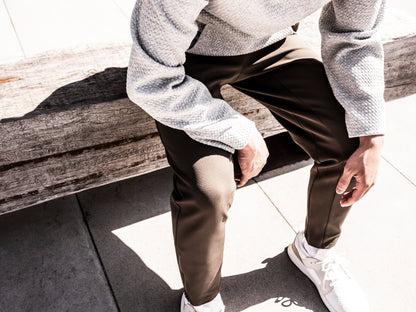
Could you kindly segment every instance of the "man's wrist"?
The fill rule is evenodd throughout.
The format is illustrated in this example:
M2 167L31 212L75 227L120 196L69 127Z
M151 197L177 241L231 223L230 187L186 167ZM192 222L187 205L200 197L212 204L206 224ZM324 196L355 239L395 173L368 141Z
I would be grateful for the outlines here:
M384 144L384 135L372 135L368 136L363 136L359 138L360 142L360 147L364 147L368 148L375 147L382 148L382 147Z

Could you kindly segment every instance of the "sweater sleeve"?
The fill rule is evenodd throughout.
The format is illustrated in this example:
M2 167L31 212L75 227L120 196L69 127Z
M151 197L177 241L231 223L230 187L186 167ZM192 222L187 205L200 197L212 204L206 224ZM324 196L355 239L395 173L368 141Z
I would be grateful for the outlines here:
M378 32L384 11L385 0L371 0L367 1L355 0L333 0L323 7L320 20L320 28L322 39L322 58L329 81L336 97L346 111L345 119L349 137L355 137L380 134L385 134L385 103L383 95L384 91L384 71L383 48Z
M184 130L190 137L201 143L221 148L232 153L236 149L242 149L248 142L251 135L256 129L254 123L237 112L222 99L213 98L205 85L201 82L187 75L184 69L185 53L197 33L196 19L204 7L208 4L208 0L137 0L131 19L131 28L133 43L127 75L127 93L130 99L160 123L176 129Z

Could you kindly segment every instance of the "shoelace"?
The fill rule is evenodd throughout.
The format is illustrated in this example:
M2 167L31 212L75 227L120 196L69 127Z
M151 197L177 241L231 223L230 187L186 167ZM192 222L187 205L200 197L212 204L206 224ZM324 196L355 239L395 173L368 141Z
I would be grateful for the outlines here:
M317 260L316 263L321 264L322 270L324 274L323 284L326 285L326 282L329 282L329 287L333 287L336 281L346 276L349 278L352 276L346 268L348 264L345 259L333 253L334 254L330 254L322 260Z

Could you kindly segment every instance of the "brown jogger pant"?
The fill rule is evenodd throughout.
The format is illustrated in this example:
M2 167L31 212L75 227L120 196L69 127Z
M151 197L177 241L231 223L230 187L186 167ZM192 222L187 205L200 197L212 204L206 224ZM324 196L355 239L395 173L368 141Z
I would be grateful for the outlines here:
M315 162L311 172L308 190L307 216L305 230L307 241L312 245L319 248L328 248L334 245L340 234L342 224L349 210L339 205L340 197L335 191L337 182L342 174L345 162L358 146L358 139L349 139L346 131L344 110L334 97L322 64L313 52L307 48L297 35L293 35L281 41L255 52L243 55L227 57L204 56L188 54L185 66L186 73L204 83L214 97L221 97L220 89L224 84L228 84L257 100L268 108L276 119L288 130L293 140L305 150ZM212 300L220 291L225 225L228 210L232 202L235 189L233 158L231 154L221 149L205 145L195 141L182 131L173 129L157 123L160 136L165 147L168 160L174 172L174 189L171 196L171 204L174 238L178 263L186 295L192 304L199 305Z

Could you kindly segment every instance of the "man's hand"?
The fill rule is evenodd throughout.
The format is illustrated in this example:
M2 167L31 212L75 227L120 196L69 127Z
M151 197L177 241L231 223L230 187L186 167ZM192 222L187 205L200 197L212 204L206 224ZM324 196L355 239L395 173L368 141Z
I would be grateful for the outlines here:
M340 179L336 188L336 192L339 194L343 194L340 203L342 207L350 206L355 203L363 197L375 183L381 156L381 152L384 142L384 136L379 135L377 136L372 136L360 137L360 144L357 150L351 155L346 164L343 174ZM353 177L356 179L356 185L350 192L346 193L345 192Z
M242 149L238 150L237 157L241 170L242 174L237 186L240 187L246 184L247 181L253 177L257 176L266 163L269 153L265 142L260 133L257 131L250 139L249 143Z

